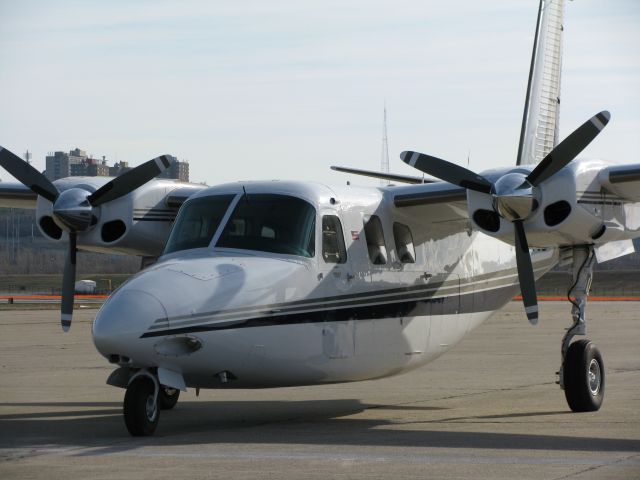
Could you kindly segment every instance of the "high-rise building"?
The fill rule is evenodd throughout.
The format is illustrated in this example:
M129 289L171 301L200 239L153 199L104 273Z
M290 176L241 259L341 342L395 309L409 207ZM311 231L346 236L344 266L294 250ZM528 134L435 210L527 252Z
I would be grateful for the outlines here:
M110 176L110 167L106 164L106 160L98 161L94 159L87 159L86 163L86 171L85 176Z
M115 177L131 169L128 163L123 161L118 162L112 167L108 166L104 155L101 160L92 158L83 150L76 148L67 153L60 151L50 153L46 158L46 165L45 176L51 181L70 176L110 176ZM185 161L180 161L174 156L169 155L171 166L158 176L158 178L165 178L176 179L187 182L189 181L189 164Z
M69 160L69 156L67 153L60 151L49 153L46 158L46 165L45 176L51 181L68 176L70 175Z
M115 177L131 169L126 161L115 162L114 166L110 167L109 168L109 176L114 177Z
M179 161L176 156L168 155L170 162L170 166L163 172L156 177L161 178L177 179L185 182L189 182L189 163L185 161Z
M46 166L45 175L50 181L70 176L79 176L86 175L86 162L87 156L85 151L76 148L68 153L60 151L50 153L46 158Z

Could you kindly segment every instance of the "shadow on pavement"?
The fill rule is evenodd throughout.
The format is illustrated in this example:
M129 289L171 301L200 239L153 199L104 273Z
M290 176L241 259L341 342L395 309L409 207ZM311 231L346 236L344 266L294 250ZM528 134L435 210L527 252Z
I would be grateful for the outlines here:
M154 437L131 438L124 427L120 402L64 402L58 403L0 404L0 407L28 406L50 408L50 412L0 414L0 448L32 448L40 446L73 446L93 449L80 455L97 455L131 451L144 446L164 446L226 444L286 444L458 448L547 450L596 452L617 451L640 452L640 441L614 438L590 438L567 436L460 431L441 431L423 426L473 420L562 415L568 412L538 412L472 417L443 418L432 416L431 411L443 409L432 407L389 405L366 405L355 399L288 401L187 401L180 403L173 411L162 411L159 427ZM413 412L406 422L397 423L393 410L407 410ZM382 418L358 418L358 413L371 408ZM397 428L411 425L411 430Z

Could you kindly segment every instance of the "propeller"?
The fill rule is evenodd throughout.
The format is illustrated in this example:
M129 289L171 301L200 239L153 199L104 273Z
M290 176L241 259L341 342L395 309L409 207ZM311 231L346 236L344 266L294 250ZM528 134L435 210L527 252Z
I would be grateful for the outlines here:
M516 262L525 311L530 322L535 325L538 320L538 307L534 273L526 235L525 222L539 206L541 195L538 186L570 163L600 132L610 120L609 111L602 111L592 117L579 127L549 152L543 159L530 173L526 174L520 170L507 173L493 183L484 177L472 171L444 160L417 152L407 151L401 153L401 160L424 173L467 189L491 195L493 208L500 217L514 224L515 236Z
M78 233L89 230L93 225L99 213L98 209L101 205L126 195L151 180L171 165L168 155L163 155L148 161L111 180L94 192L79 188L71 188L60 192L46 177L29 164L8 150L0 147L0 165L22 183L38 195L52 202L53 219L58 226L68 233L69 241L69 248L66 255L62 286L61 313L61 325L65 332L69 330L72 320L75 288L77 241Z

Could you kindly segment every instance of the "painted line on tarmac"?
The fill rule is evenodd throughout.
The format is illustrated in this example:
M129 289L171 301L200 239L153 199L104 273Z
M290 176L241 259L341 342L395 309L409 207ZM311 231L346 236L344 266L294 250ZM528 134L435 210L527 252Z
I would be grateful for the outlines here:
M355 452L342 453L318 452L285 452L253 450L239 452L235 450L226 452L216 451L185 452L165 451L159 451L155 452L140 450L133 452L127 450L123 447L112 447L78 452L75 448L74 456L119 456L149 458L168 458L232 460L294 460L307 461L312 460L336 462L393 462L429 464L433 463L458 464L534 465L585 466L640 466L640 455L636 454L628 456L628 452L609 452L620 456L611 458L579 458L536 456L495 456L487 455L481 456L478 452L469 455L443 454L434 455L426 454L371 454Z

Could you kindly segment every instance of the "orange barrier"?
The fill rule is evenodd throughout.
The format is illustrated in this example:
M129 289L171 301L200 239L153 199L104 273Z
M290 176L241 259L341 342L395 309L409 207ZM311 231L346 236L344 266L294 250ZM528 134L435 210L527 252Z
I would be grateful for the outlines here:
M589 296L588 299L590 301L640 301L640 297L636 296ZM538 296L538 301L567 301L567 296ZM515 301L521 301L523 296L517 296L512 299Z
M58 295L0 295L0 299L4 299L29 300L60 300L62 296ZM77 299L104 299L108 298L108 295L90 295L76 294L75 297Z
M33 295L0 295L0 299L6 300L10 299L23 300L61 300L61 295L41 295L35 294ZM589 296L589 301L640 301L640 296ZM567 301L567 296L538 296L538 301ZM92 295L76 294L75 298L80 300L85 299L104 299L108 298L108 295ZM517 296L512 299L515 301L522 301L522 296Z

